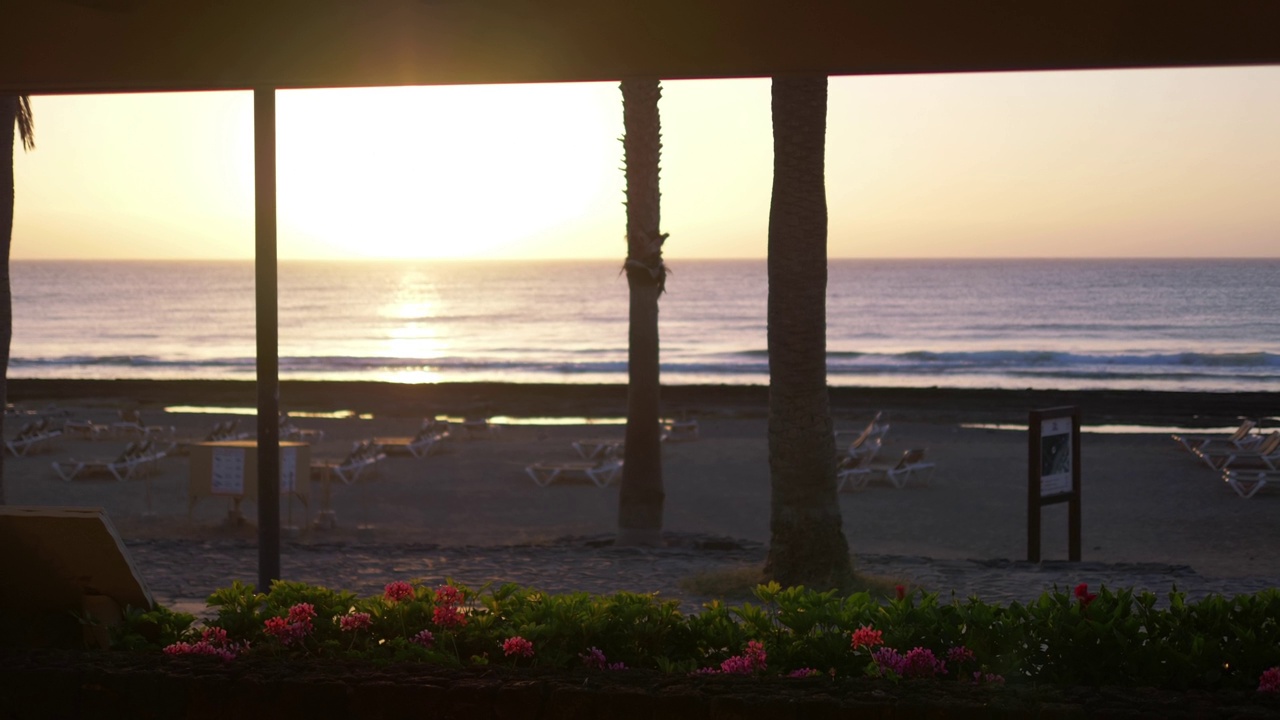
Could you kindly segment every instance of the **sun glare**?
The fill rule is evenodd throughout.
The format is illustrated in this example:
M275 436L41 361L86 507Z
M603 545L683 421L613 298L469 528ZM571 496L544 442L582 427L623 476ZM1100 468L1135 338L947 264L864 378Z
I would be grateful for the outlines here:
M515 252L523 256L539 255L537 244L555 229L570 224L603 194L621 191L619 131L621 115L614 85L584 85L408 88L281 92L279 104L279 191L281 254L308 257L411 258L500 257Z

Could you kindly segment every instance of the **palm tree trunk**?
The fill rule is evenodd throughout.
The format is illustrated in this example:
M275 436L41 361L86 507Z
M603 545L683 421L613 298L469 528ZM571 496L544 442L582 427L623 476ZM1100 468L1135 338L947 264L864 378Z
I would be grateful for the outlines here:
M628 402L623 472L620 491L617 544L660 545L665 494L663 485L659 421L660 403L658 299L664 289L665 273L661 251L666 236L660 233L659 167L661 146L658 106L661 90L658 80L627 80L622 82L625 134L623 139L625 158L628 256L624 267L628 280L630 303L629 317Z
M768 235L768 343L770 367L769 444L771 479L771 543L765 573L782 584L826 588L843 586L852 571L836 490L835 445L826 380L826 349L827 215L824 172L827 81L825 76L773 78L772 99L774 150L774 175Z
M14 155L15 128L18 116L19 98L14 96L0 96L0 142L8 156L0 164L0 193L4 194L0 202L0 251L3 261L0 265L0 406L7 405L7 372L12 332L12 312L9 267L9 257L11 244L15 194L13 165ZM4 453L0 449L0 505L5 504ZM0 437L4 436L4 416L0 414Z

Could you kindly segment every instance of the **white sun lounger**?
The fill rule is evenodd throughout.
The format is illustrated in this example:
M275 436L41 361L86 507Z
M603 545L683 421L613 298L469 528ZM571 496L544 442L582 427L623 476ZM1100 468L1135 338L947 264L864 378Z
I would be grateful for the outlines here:
M119 410L120 420L111 424L110 434L117 438L159 439L172 440L177 428L170 426L146 425L139 410Z
M250 434L237 431L239 419L233 419L215 423L204 437L181 439L173 441L173 453L179 455L185 455L189 453L192 446L205 442L214 442L238 440L248 438Z
M318 443L324 441L325 433L322 429L301 428L293 424L292 420L287 412L280 412L279 417L279 439L312 443Z
M1262 442L1250 449L1225 450L1221 452L1208 452L1198 449L1194 452L1210 467L1216 470L1231 468L1239 469L1240 467L1276 470L1280 470L1280 431L1267 434Z
M601 458L621 455L625 445L625 440L621 438L590 438L577 440L571 444L574 449L583 459L594 460Z
M5 441L5 448L15 456L24 456L31 453L52 449L55 440L62 435L62 431L49 428L47 419L42 419L37 421L25 423L14 438Z
M699 427L696 420L674 420L663 422L660 433L660 439L665 442L680 442L697 440L699 436Z
M324 472L336 477L346 484L351 484L357 481L368 471L374 468L378 462L386 458L386 454L382 452L381 447L372 441L361 441L353 444L352 450L346 457L339 460L318 460L310 463L310 468L313 479L323 479Z
M450 431L446 429L441 429L440 424L427 420L416 435L400 437L373 437L373 443L377 445L387 454L407 454L415 458L420 458L437 451L443 447L443 443L450 439Z
M1172 438L1182 447L1191 453L1204 452L1220 452L1236 449L1246 449L1257 445L1264 436L1255 432L1257 423L1253 420L1245 419L1236 431L1229 435L1185 434L1173 434Z
M849 451L852 456L854 449L859 447L871 438L883 438L890 428L890 424L880 422L884 411L878 411L865 428L858 433L850 443ZM854 431L844 431L836 430L835 435L838 444L845 436L852 435Z
M68 482L79 477L94 475L109 474L118 481L124 481L148 471L158 470L159 461L167 455L166 450L154 448L149 440L128 444L118 457L110 460L80 460L73 458L63 462L52 462L53 469L63 480Z
M925 461L925 450L921 448L913 448L905 451L897 463L890 465L871 464L869 459L857 458L854 465L847 469L838 471L837 478L841 481L838 487L838 491L847 485L851 485L851 489L858 489L866 486L872 478L884 477L894 488L902 489L914 481L926 486L931 479L935 468L934 463Z
M837 472L837 492L859 490L865 488L869 481L874 470L871 466L872 461L881 447L881 441L879 437L874 437L861 443L861 452L857 454L847 454L838 461Z
M64 436L92 440L109 438L112 429L110 425L98 424L90 420L67 420L64 424L62 429Z
M602 462L564 462L536 463L526 467L526 472L538 486L544 487L561 478L586 478L601 488L608 486L619 476L624 462L616 457Z
M1222 478L1226 484L1242 498L1247 499L1251 498L1264 488L1271 484L1280 484L1280 471L1255 469L1228 469L1223 470Z

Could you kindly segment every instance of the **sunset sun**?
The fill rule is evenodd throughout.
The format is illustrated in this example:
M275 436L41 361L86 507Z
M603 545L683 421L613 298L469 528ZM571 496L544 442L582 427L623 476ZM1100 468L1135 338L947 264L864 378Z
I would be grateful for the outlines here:
M615 88L594 85L546 87L522 86L375 89L283 92L280 99L279 188L282 246L292 241L307 243L312 255L363 258L417 258L502 257L514 247L542 243L554 229L572 221L607 195L620 198L622 178L615 126L620 111Z

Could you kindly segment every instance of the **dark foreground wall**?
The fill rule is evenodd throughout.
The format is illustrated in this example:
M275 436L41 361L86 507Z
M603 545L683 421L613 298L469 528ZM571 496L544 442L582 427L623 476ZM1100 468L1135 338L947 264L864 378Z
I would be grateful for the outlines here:
M0 718L30 720L53 718L137 719L176 718L231 720L306 718L465 718L471 720L599 718L673 720L769 719L784 720L950 718L1205 718L1274 717L1280 714L1280 700L1251 693L1182 693L1144 689L976 687L953 682L912 681L896 684L860 678L852 680L674 676L642 671L557 673L501 668L444 669L420 665L377 666L358 662L302 662L257 658L226 663L212 658L170 658L151 654L0 651Z

